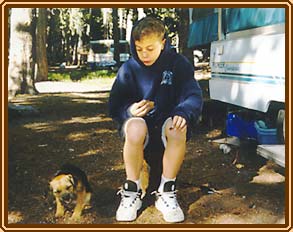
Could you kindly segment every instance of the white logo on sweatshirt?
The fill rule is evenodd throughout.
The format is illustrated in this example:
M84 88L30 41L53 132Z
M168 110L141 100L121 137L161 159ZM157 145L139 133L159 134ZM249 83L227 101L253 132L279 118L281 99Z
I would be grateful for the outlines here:
M167 70L163 72L162 75L162 80L160 84L163 85L172 85L173 73L172 71L167 71Z

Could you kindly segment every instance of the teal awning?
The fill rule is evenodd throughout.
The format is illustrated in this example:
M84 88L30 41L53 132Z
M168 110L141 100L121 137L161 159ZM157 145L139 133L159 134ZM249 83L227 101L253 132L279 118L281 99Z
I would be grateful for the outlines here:
M285 8L223 8L222 17L222 27L224 35L228 33L249 29L276 24L283 23L285 22ZM209 14L209 15L201 17L202 18L193 21L190 25L189 31L188 46L190 48L194 47L208 44L214 41L218 40L218 13Z
M217 34L218 26L218 15L217 13L213 13L213 14L195 21L191 24L190 25L189 30L188 47L190 48L201 45L207 44L213 41L217 40L218 36Z
M281 23L285 22L285 8L229 8L224 10L223 18L223 22L226 27L225 33L235 32L237 31L249 29Z

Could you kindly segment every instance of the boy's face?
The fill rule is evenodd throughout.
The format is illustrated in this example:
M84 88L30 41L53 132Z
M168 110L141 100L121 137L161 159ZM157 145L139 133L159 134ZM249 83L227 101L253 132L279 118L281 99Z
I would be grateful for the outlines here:
M135 41L135 45L138 56L138 57L146 66L150 66L155 63L164 47L165 43L165 39L162 40L157 34L151 34L143 37L139 40Z

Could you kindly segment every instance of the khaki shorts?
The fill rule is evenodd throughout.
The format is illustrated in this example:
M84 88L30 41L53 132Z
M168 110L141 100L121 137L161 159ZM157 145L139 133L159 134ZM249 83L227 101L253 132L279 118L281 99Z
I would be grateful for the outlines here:
M168 120L172 120L172 118L170 117L166 119L163 124L161 128L161 140L165 148L166 148L167 144L167 140L165 130L167 123ZM128 118L130 119L126 120L122 127L121 133L121 137L122 136L124 140L125 138L125 133L126 135L125 129L127 125L128 122L132 119L134 118ZM146 148L149 142L150 138L149 131L147 131L147 133L144 143L144 148ZM143 118L137 117L136 117L137 119L142 120L146 123L146 122Z

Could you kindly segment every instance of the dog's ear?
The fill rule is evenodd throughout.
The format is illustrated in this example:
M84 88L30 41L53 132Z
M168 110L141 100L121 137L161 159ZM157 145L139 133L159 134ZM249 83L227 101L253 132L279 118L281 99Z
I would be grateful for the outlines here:
M53 190L52 189L51 182L53 181L50 181L47 186L49 191Z
M75 185L74 176L73 178L72 174L68 174L67 177L68 181L74 186Z
M48 184L46 189L44 189L43 194L44 199L46 199L47 203L52 203L54 201L53 190L52 186L51 185L51 180Z
M62 172L62 170L58 169L60 170L58 170L54 173L53 177L55 177L61 174Z

